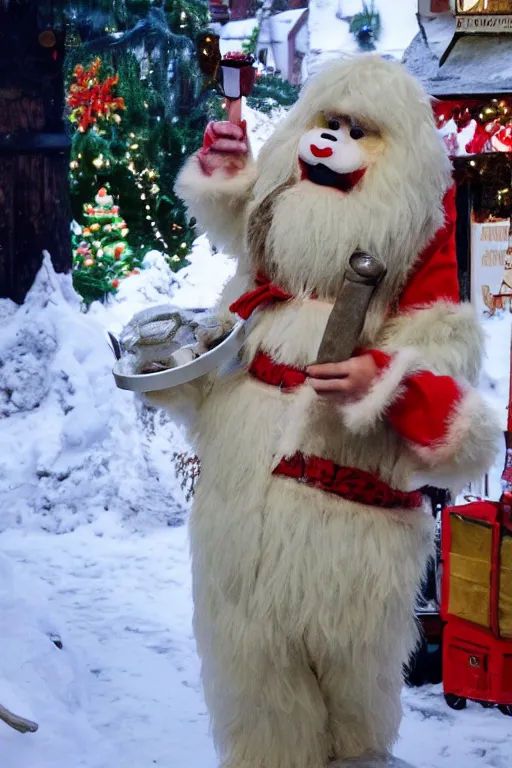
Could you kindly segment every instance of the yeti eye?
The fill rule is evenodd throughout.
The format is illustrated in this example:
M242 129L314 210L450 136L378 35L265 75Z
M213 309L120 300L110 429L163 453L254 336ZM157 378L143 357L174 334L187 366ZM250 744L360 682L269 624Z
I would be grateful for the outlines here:
M350 133L350 137L354 140L356 141L364 138L366 134L365 135L365 131L359 126L355 126L351 128Z
M339 130L341 126L341 122L339 119L335 118L330 118L328 121L328 127L330 130L337 131Z

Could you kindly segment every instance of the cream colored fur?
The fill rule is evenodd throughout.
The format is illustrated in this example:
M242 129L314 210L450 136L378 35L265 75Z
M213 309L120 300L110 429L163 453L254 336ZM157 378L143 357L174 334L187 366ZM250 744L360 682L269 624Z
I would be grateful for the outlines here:
M423 468L470 479L488 463L496 430L482 401L473 398L469 411L456 416L447 446L421 457L386 424L385 408L399 390L404 374L417 364L473 382L479 370L480 336L470 309L436 305L394 320L386 320L385 307L398 293L417 256L442 223L441 201L450 182L448 162L436 133L427 98L401 67L369 55L331 67L309 83L298 105L261 152L256 168L230 180L218 173L205 179L194 159L186 165L177 188L207 233L238 257L238 271L219 304L220 313L251 285L255 267L244 244L247 218L281 183L298 178L297 144L320 110L335 110L369 119L382 131L388 151L359 187L347 196L303 182L278 194L264 256L267 270L298 298L257 313L237 370L195 387L198 411L190 431L203 468L190 520L196 634L206 698L222 768L325 768L330 760L389 750L399 733L402 668L415 643L414 597L432 545L432 522L427 510L385 510L353 503L272 474L282 439L301 392L287 394L252 379L246 369L260 347L280 362L301 366L314 361L347 258L356 246L368 249L387 261L388 278L371 310L365 330L366 343L399 353L398 363L362 403L343 413L319 397L310 402L305 422L287 447L374 473L397 490L414 488L414 473ZM159 401L172 409L175 391L161 394ZM315 288L321 300L308 300L307 292Z
M181 172L176 185L176 193L186 201L189 215L196 218L201 229L207 233L213 245L235 255L243 250L244 224L244 214L256 175L256 168L250 160L245 170L235 176L227 176L221 171L217 171L212 178L207 176L202 172L197 156L189 158Z

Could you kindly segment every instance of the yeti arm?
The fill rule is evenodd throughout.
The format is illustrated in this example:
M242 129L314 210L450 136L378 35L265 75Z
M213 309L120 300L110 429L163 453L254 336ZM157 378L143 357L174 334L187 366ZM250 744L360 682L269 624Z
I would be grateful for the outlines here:
M191 430L197 415L211 386L211 377L205 376L192 382L168 389L146 393L140 396L142 401L147 405L155 408L162 409L170 413L175 423L186 428L187 433Z
M201 230L207 234L210 241L213 245L231 255L242 255L244 248L244 233L245 213L256 177L256 164L249 158L245 168L234 175L227 175L223 169L218 169L210 176L203 172L197 154L188 159L178 177L175 187L176 194L185 201L189 216L196 219Z
M438 302L430 307L411 312L393 321L387 331L381 349L364 351L371 354L379 372L370 390L360 401L343 406L344 421L350 430L357 433L369 432L380 420L386 420L403 439L421 472L427 472L432 481L446 485L460 486L479 477L489 469L495 457L501 432L496 414L473 387L477 383L483 344L482 333L471 307Z

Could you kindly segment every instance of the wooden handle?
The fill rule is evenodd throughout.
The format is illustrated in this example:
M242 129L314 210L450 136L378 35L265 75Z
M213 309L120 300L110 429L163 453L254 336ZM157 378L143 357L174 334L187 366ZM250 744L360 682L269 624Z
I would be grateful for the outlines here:
M364 324L368 307L375 289L386 273L386 269L383 263L375 257L361 252L356 252L350 257L349 268L345 276L331 313L318 351L317 364L340 362L350 359L357 346Z
M238 99L226 99L227 103L227 114L229 122L236 125L240 125L242 121L242 99L240 98Z

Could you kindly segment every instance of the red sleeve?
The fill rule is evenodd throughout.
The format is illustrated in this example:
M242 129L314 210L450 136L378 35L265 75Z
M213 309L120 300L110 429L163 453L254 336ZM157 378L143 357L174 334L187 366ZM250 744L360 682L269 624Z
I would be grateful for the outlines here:
M422 447L429 447L442 442L446 437L457 407L463 396L463 392L454 379L448 376L440 376L427 371L421 371L405 378L398 396L386 411L386 417L397 433L405 439ZM391 361L391 356L379 350L371 350L366 352L372 356L380 372L384 373Z

